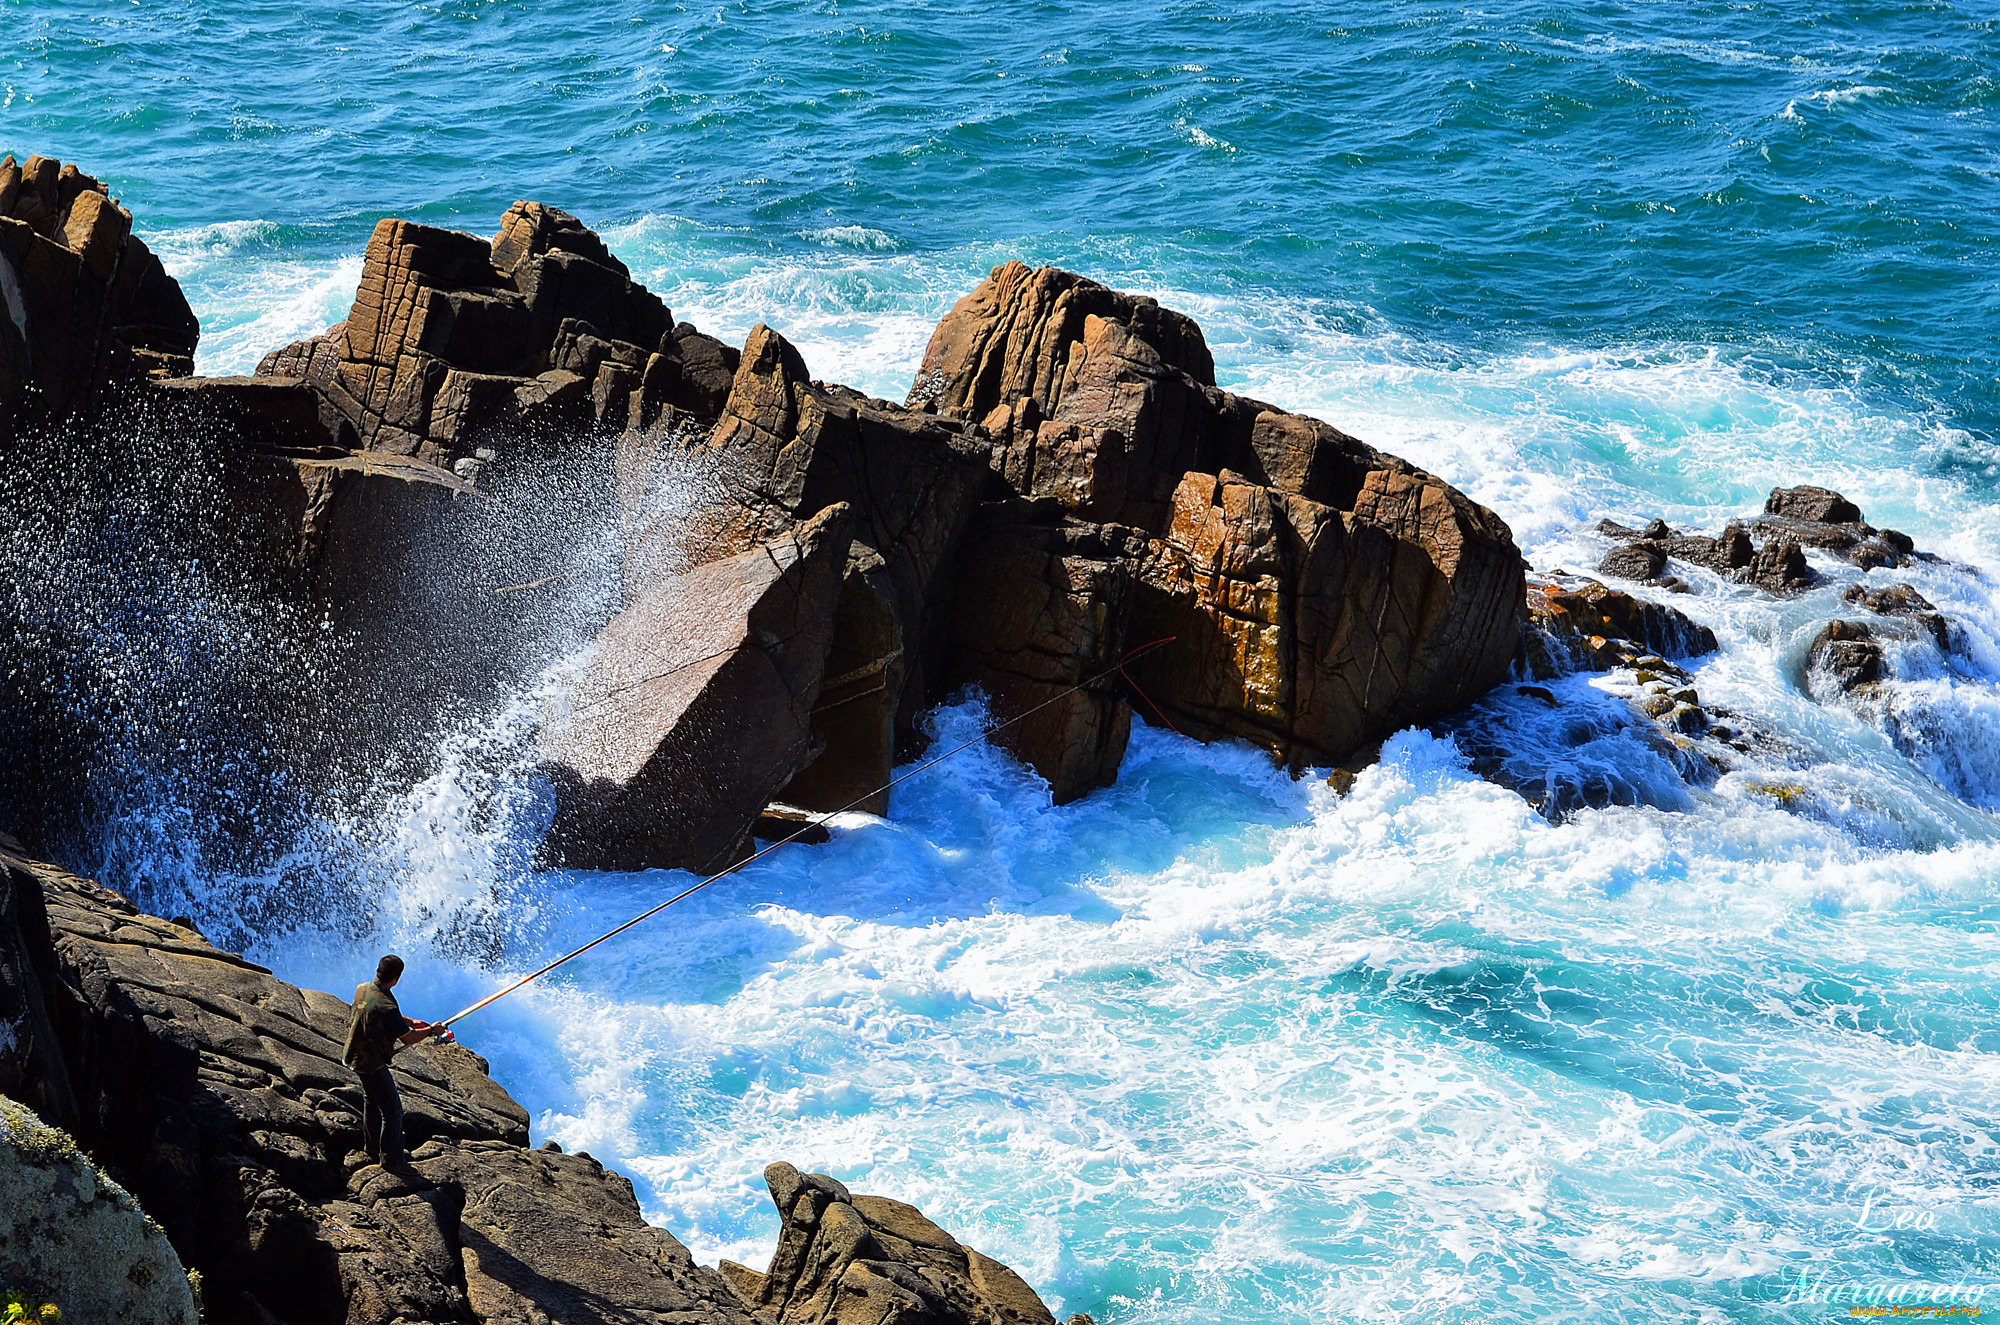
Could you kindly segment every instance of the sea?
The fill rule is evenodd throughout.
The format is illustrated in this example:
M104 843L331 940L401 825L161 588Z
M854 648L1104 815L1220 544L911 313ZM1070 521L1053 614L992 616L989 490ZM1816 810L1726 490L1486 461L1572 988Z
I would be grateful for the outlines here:
M1588 572L1607 548L1598 519L1712 531L1791 483L1833 487L1939 560L1866 574L1814 554L1827 585L1786 600L1698 571L1671 604L1715 631L1720 650L1687 666L1703 700L1769 738L1730 770L1693 778L1629 723L1630 679L1584 673L1548 682L1558 708L1507 689L1482 711L1516 759L1617 790L1557 821L1476 770L1461 728L1404 730L1343 796L1319 769L1294 779L1249 747L1198 744L1139 719L1117 784L1068 805L990 743L973 693L930 716L937 738L974 748L898 786L885 817L843 816L826 845L791 845L460 1025L546 1137L629 1175L644 1211L704 1260L765 1264L779 1230L760 1172L777 1159L910 1203L1096 1325L1322 1321L1817 1321L1872 1303L2000 1307L2000 107L2000 13L1968 0L1418 0L988 0L442 0L0 0L0 151L60 156L103 178L183 285L202 323L199 371L226 375L345 316L373 224L389 214L489 235L510 202L535 198L582 216L679 317L736 343L762 321L797 343L815 376L900 400L938 318L1000 261L1058 264L1194 315L1226 387L1317 416L1442 476L1504 516L1535 569ZM68 862L233 944L294 982L346 993L388 948L406 956L405 1008L441 1017L687 885L685 873L551 873L533 865L546 798L503 758L538 712L539 672L446 742L408 787L244 861L194 849L171 769L125 769L101 843ZM1853 707L1809 674L1810 638L1859 584L1911 583L1954 622L1953 649L1896 656L1887 700Z

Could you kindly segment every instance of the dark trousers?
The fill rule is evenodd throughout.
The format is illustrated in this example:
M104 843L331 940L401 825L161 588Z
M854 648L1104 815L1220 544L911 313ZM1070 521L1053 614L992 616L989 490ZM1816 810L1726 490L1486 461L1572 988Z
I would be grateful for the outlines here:
M364 1093L364 1146L370 1155L378 1159L399 1153L403 1148L403 1106L390 1068L386 1066L359 1075Z

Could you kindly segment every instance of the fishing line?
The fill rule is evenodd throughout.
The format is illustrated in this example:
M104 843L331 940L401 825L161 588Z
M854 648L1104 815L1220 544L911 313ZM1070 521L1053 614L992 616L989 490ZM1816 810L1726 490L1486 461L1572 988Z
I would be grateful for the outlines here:
M949 759L1068 696L1115 673L1122 673L1126 665L1178 638L1169 636L1138 647L1122 656L1118 662L1009 719L982 729L979 735L895 777L888 782L805 825L784 838L702 880L670 898L435 1025L442 1028L468 1016L707 887L828 823L832 818Z

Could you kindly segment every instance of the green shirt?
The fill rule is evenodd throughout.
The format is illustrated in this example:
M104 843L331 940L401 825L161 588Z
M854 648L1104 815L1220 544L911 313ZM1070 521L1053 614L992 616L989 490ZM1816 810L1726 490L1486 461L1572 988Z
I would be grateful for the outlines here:
M343 1061L358 1073L368 1073L388 1065L398 1046L398 1040L409 1028L392 993L374 980L357 986L352 1003L352 1010Z

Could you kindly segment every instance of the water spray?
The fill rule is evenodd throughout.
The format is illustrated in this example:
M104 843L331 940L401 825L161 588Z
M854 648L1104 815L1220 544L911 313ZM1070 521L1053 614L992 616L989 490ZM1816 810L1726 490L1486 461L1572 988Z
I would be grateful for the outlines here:
M1127 652L1115 663L1013 717L982 729L979 735L899 775L837 809L828 812L751 855L703 879L670 898L434 1025L439 1031L484 1008L577 957L800 838L893 787L948 760L1047 707L1117 672L1138 690L1125 670L1129 664L1178 638L1170 635ZM1159 708L1140 691L1141 695L1157 714Z

